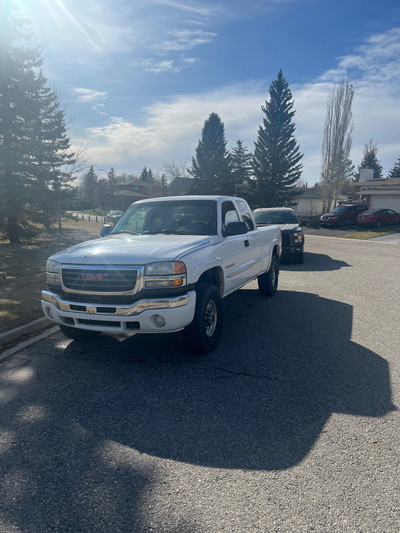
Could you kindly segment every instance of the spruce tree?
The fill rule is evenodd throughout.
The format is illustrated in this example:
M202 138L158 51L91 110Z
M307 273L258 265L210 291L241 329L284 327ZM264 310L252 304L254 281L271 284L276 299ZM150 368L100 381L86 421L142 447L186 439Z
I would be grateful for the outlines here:
M60 219L64 201L71 190L72 171L76 162L76 154L70 153L70 142L67 136L64 112L60 107L56 94L46 87L47 81L40 70L42 59L39 50L24 47L19 43L25 37L22 31L23 23L14 15L12 2L4 3L0 4L0 190L3 200L0 204L0 231L12 243L18 243L22 236L27 236L36 230L32 222L43 222L48 228L51 220L56 216Z
M231 170L229 153L226 148L226 144L224 126L219 116L215 113L211 113L203 125L202 136L195 151L197 156L192 158L192 168L188 171L193 177L193 182L190 188L189 192L193 194L223 194L230 195L234 193L234 187L233 176Z
M256 183L257 197L257 205L265 207L284 206L290 206L294 204L294 200L297 194L294 185L300 179L302 170L301 160L304 155L299 152L299 147L294 136L295 126L293 119L295 112L293 108L294 102L287 82L280 69L278 77L270 86L270 100L262 108L264 113L263 124L259 127L258 136L255 146L253 161L253 166Z
M391 178L399 178L400 176L400 155L398 159L398 160L393 167L389 172L388 177Z
M29 188L29 161L34 157L33 146L31 141L32 127L32 120L34 116L36 87L35 82L35 69L39 67L42 61L38 50L16 45L24 37L22 29L24 24L14 16L12 4L1 1L0 6L0 189L3 199L0 205L0 231L13 244L19 243L22 236L30 227L27 209L30 201Z
M377 158L377 152L378 150L377 143L373 142L371 139L368 144L367 142L364 147L363 159L358 167L358 171L355 177L356 181L359 181L360 169L373 169L373 179L383 178L383 171L382 166Z
M251 165L253 156L243 144L243 140L238 140L235 147L231 151L231 166L235 184L242 185L246 183L250 180L252 173L252 165Z
M85 193L85 203L88 208L92 208L97 207L97 176L92 165L89 170L83 177L83 186Z
M57 95L46 86L47 81L40 71L36 82L35 105L36 103L35 117L32 122L32 141L35 156L31 161L31 186L32 196L35 200L33 207L39 215L39 219L48 230L52 224L57 218L59 229L61 230L61 217L70 203L73 189L72 182L75 178L72 177L71 172L76 162L76 155L70 151L70 140L67 133L64 110L60 106ZM34 212L31 217L35 220Z

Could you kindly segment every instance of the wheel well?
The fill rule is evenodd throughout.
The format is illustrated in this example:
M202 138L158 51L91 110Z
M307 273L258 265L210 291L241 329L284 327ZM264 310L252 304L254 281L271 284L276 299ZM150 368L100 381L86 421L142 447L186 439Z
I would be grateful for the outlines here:
M279 261L279 252L278 245L275 245L273 251L273 256L276 256Z
M197 283L197 284L204 283L215 285L219 292L222 293L222 280L221 275L219 269L216 267L202 273Z

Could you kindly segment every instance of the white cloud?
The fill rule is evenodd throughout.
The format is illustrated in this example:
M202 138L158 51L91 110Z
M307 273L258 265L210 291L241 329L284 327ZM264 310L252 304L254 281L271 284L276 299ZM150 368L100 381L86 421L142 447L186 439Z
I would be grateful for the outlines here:
M142 109L142 124L135 124L123 118L114 118L105 126L88 129L86 142L93 161L99 164L113 166L119 171L138 172L145 166L159 171L165 161L190 161L195 152L204 122L212 111L218 113L224 123L229 149L241 138L251 151L263 116L261 106L269 98L268 87L270 82L251 81L244 83L222 87L206 93L178 96ZM319 180L322 140L327 98L335 82L347 77L354 85L353 117L354 125L352 159L356 166L361 162L364 145L370 138L378 143L378 155L386 174L397 160L400 153L400 141L398 131L400 120L400 30L396 28L386 33L372 37L351 55L339 59L337 69L322 74L315 82L300 86L291 86L295 102L296 138L304 155L303 162L303 179L311 184ZM394 74L387 81L389 70Z
M76 95L76 101L84 103L97 103L101 102L105 100L108 94L107 92L96 90L85 88L74 88L73 91Z

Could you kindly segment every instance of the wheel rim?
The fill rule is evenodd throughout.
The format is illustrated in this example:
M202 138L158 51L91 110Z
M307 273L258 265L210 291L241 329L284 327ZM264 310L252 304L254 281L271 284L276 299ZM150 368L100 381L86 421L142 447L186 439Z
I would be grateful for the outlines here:
M214 333L216 329L217 325L218 316L216 303L212 300L208 301L205 313L205 332L207 337L211 337Z

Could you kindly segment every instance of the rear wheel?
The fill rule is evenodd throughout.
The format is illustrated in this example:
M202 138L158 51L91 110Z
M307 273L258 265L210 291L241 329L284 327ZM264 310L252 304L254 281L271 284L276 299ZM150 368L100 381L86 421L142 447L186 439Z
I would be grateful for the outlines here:
M261 294L268 296L272 296L276 293L278 285L279 269L279 265L276 256L274 255L271 261L270 269L265 273L258 276L258 286Z
M62 333L68 338L74 340L83 341L87 341L92 339L100 333L95 331L91 331L75 328L61 324L58 325Z
M196 307L194 319L190 325L186 327L183 333L186 346L192 351L200 353L208 353L214 350L218 343L221 334L223 313L222 310L222 304L220 294L218 290L214 285L204 284L200 284L196 289Z

